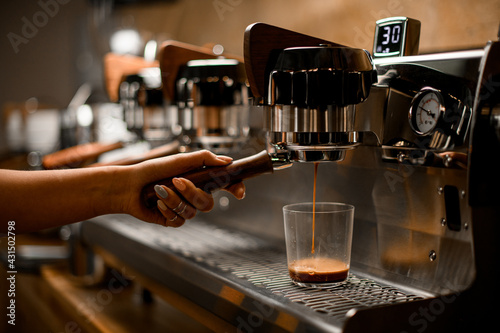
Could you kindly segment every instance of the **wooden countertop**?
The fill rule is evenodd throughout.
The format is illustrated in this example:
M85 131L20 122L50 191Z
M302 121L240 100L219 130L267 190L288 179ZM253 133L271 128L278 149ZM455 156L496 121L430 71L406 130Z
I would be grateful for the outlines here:
M134 272L133 278L124 278L122 272L133 272L122 266L114 268L108 266L107 275L99 284L88 285L82 278L76 277L70 273L65 260L58 263L43 265L37 273L18 271L14 274L8 273L3 260L0 266L0 305L1 309L0 332L37 332L72 333L95 332L104 333L151 332L186 332L203 333L212 331L204 325L204 317L194 318L181 311L192 308L180 298L175 298L176 304L183 304L184 308L179 309L168 303L175 292L163 290L150 293L150 287L145 289L139 273ZM27 234L16 237L16 247L23 245L61 245L61 241L48 237ZM8 323L7 308L11 299L15 299L15 326ZM0 238L0 255L6 258L7 238ZM15 283L13 287L7 278L13 275ZM14 288L15 295L9 295L10 288ZM170 299L165 300L165 295L169 295Z
M151 302L144 302L142 295L143 290L140 285L132 281L115 279L113 283L109 282L97 286L87 287L80 285L64 266L58 265L42 267L40 274L16 273L16 315L15 326L8 324L8 318L4 313L0 326L0 331L16 333L21 332L35 332L48 331L57 333L64 332L98 332L102 333L137 332L211 332L211 331L153 294ZM2 267L0 274L2 307L5 312L7 297L6 270Z

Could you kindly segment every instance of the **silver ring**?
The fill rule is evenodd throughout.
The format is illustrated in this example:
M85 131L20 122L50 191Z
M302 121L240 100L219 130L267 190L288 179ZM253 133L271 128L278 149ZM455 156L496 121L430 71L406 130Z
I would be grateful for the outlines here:
M186 209L188 205L187 204L186 202L185 204L181 211L177 212L178 215L182 215Z
M171 210L175 212L178 213L178 211L181 207L183 203L182 199L181 201L176 208L175 208ZM186 206L185 206L183 210L184 210Z
M177 220L178 219L178 215L177 214L173 217L175 218L169 219L170 222L173 222Z

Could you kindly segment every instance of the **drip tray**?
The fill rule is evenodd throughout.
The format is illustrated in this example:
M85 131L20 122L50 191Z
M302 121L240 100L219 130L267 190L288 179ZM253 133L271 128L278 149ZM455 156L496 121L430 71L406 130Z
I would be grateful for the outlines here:
M110 215L85 222L82 227L82 238L89 245L97 245L116 256L123 262L144 274L160 282L244 331L245 327L253 329L256 322L260 328L288 331L341 331L350 311L423 299L424 295L420 295L400 287L395 287L367 277L353 268L345 284L326 289L306 288L294 285L288 275L284 249L251 235L206 223L200 220L189 221L179 229L167 228L138 221L127 215Z

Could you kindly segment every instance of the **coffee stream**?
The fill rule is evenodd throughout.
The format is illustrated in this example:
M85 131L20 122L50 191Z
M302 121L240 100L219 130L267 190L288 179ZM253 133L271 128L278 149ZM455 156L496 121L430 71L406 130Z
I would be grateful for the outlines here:
M312 246L311 253L315 254L315 244L314 246L315 240L315 218L316 198L316 193L317 175L319 162L314 162L314 176L313 195L313 211L312 230Z
M347 278L349 270L345 263L336 259L324 257L317 257L313 255L311 258L305 258L296 260L289 265L289 274L292 280L302 283L332 283L344 281ZM312 244L311 253L315 254L315 225L316 191L318 167L319 163L315 161L314 174L313 203L312 239Z

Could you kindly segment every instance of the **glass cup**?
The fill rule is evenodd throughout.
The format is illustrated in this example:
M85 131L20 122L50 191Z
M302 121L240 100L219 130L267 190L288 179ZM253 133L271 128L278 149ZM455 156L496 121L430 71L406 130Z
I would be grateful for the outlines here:
M283 206L287 261L289 273L293 282L300 286L321 288L333 286L343 283L348 276L350 264L354 211L354 206L341 203L321 202L315 204L311 203L300 203Z

